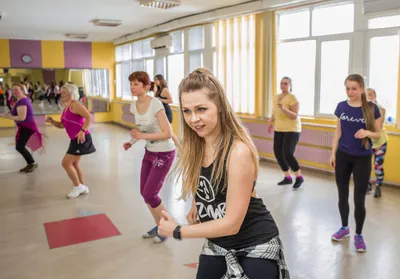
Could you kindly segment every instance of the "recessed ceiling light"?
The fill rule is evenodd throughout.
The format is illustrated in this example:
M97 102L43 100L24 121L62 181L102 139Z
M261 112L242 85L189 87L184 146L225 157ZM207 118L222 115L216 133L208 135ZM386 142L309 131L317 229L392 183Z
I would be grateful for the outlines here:
M181 1L179 0L138 0L141 6L144 7L156 8L163 9L169 9L181 5Z
M91 21L95 26L110 27L116 27L122 24L122 22L121 20L117 20L101 19L95 19Z

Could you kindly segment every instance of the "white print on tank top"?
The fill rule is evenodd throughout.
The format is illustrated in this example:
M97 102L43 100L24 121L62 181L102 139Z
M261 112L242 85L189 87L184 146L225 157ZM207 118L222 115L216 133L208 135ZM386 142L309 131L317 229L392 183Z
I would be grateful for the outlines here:
M365 122L364 118L358 118L350 117L344 114L346 113L344 112L340 115L340 119L345 121L350 122L365 123Z
M200 218L208 217L215 220L221 218L225 217L226 206L226 202L223 202L216 205L212 203L215 199L215 195L214 190L209 180L205 176L200 176L199 185L197 191L197 196L206 203L200 202L195 202L198 207L198 214Z

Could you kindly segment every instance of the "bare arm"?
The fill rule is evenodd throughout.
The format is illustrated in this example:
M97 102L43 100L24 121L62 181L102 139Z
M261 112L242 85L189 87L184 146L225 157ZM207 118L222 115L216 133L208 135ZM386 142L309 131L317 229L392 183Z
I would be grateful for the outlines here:
M292 119L296 119L298 116L299 107L299 103L297 102L298 103L294 104L287 109L283 107L281 108L283 112L288 118Z
M249 148L243 142L238 142L233 148L229 160L228 185L226 203L226 213L223 218L203 223L182 227L181 232L182 238L212 238L233 235L237 234L242 224L248 209L253 187L253 183L255 179L255 168ZM248 175L252 173L254 175Z
M169 104L171 104L173 102L172 97L168 89L169 88L164 88L162 92L159 94L166 98L168 99L163 99L158 97L157 99L164 103Z
M154 140L165 140L171 138L172 138L172 129L170 123L169 123L164 110L160 110L156 115L157 118L160 124L161 132L156 133L152 133L146 134L148 133L142 133L135 129L132 130L133 136L133 137L137 139Z
M367 131L369 132L367 136L372 139L379 139L381 135L381 128L383 125L383 119L384 119L381 115L381 117L375 120L375 132Z
M381 110L381 116L383 120L382 121L381 129L383 129L384 119L385 121L386 115L386 111L383 107Z
M4 117L15 121L24 121L26 118L27 111L27 107L26 105L22 105L17 107L17 115L15 116L8 114L4 115Z
M92 118L90 113L85 106L78 102L74 102L71 108L72 112L80 115L85 118L85 121L83 127L82 125L82 129L86 131L90 126L92 122Z
M64 126L62 122L54 121L56 120L51 119L50 122L52 125L60 129L64 129Z
M337 118L337 123L335 133L333 138L332 147L332 156L334 157L336 156L336 152L338 148L338 143L341 136L341 127L340 120L341 119Z
M273 112L271 116L271 117L268 122L268 125L272 126L274 124L275 118Z

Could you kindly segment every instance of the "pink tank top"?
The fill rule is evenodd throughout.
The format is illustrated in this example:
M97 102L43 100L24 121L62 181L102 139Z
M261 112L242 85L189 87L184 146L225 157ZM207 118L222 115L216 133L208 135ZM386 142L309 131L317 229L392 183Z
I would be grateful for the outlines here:
M70 138L71 139L75 139L78 133L79 133L83 126L85 121L85 118L80 115L74 113L70 110L70 106L65 110L63 112L61 118L61 122L62 122L67 133ZM89 133L88 129L85 133L85 135Z

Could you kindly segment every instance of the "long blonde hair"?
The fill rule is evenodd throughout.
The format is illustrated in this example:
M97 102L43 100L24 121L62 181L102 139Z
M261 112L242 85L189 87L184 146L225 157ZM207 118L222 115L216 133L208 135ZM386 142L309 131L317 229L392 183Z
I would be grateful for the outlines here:
M216 191L218 191L218 185L224 180L223 191L227 186L228 178L228 161L230 153L231 140L239 140L245 143L251 151L253 162L255 166L256 176L258 175L259 161L258 153L251 137L233 110L227 99L225 91L220 83L212 73L205 69L197 69L190 74L180 83L179 90L179 100L181 108L182 106L182 94L187 93L192 94L202 89L206 89L208 97L213 101L219 110L218 122L220 133L215 155L216 160L213 164L212 175L212 181ZM196 132L185 122L183 114L181 114L181 121L183 124L183 140L180 158L174 170L177 174L176 179L182 178L183 182L181 199L186 199L190 194L195 195L199 182L202 164L205 154L205 142L204 138L198 136ZM225 164L227 171L224 171Z

